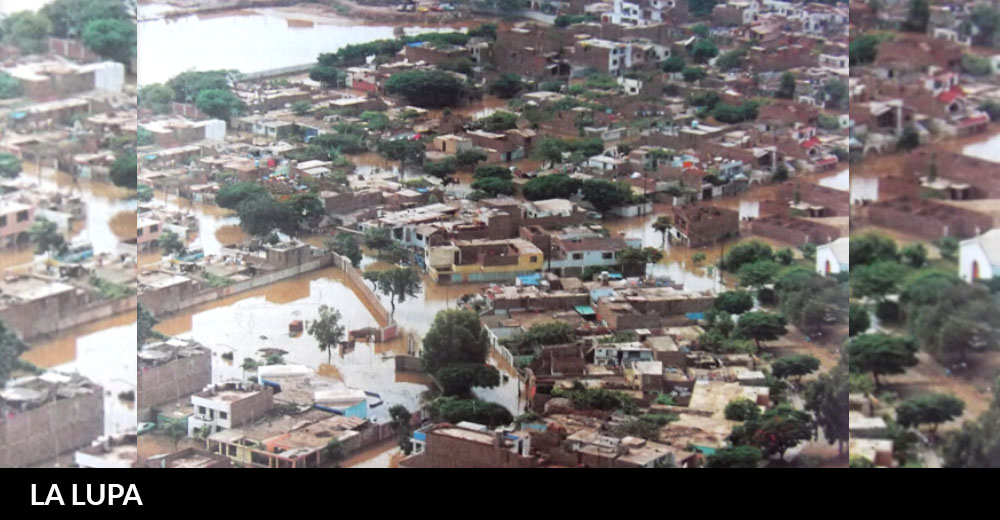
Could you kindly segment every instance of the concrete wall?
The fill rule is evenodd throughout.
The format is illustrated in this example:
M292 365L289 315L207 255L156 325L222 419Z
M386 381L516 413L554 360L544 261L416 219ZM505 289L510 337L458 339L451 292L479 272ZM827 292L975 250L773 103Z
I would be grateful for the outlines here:
M21 467L31 465L70 451L90 445L104 431L104 390L99 386L94 385L91 394L51 402L33 410L0 420L0 467Z
M113 300L99 300L82 305L59 305L55 309L49 304L33 304L19 305L0 310L0 320L12 327L22 340L30 340L38 336L56 333L86 323L110 317L122 313L134 310L137 305L137 297L133 295L126 298Z
M137 373L137 408L141 410L167 403L199 391L212 382L211 357L211 352L205 352L198 355L186 358L182 358L154 367L144 368L140 366Z

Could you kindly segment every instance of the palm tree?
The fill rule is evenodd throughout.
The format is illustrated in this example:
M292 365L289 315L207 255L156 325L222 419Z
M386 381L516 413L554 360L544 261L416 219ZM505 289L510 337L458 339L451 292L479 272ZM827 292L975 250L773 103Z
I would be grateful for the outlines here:
M666 248L667 234L672 228L674 223L671 216L667 215L661 215L654 221L652 225L655 230L660 233L663 239L661 246L661 248Z

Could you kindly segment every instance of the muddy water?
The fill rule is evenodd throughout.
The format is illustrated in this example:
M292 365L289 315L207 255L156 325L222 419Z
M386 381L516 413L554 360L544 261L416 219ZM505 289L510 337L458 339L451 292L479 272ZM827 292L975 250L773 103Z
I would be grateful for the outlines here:
M202 248L206 255L218 255L224 245L239 243L245 240L247 236L239 226L239 219L232 211L216 206L192 202L186 199L173 196L165 197L164 193L158 192L155 201L155 205L174 211L180 211L196 215L198 219L198 229L192 236L187 245L191 248ZM140 265L148 264L141 259Z
M664 258L658 263L650 266L649 273L658 276L668 277L676 283L683 283L686 288L697 290L718 289L717 276L710 275L708 267L717 261L722 251L721 247L692 248L668 244L664 247L663 236L653 228L652 224L659 215L670 214L672 206L665 204L656 204L652 213L640 217L606 219L600 223L614 233L624 233L625 238L641 238L643 247L652 247L664 250ZM700 251L708 257L699 265L694 264L692 256Z
M116 253L119 240L135 237L135 215L137 204L133 191L115 186L109 183L87 180L76 181L67 173L43 166L39 180L38 165L34 163L25 163L22 177L34 181L47 189L55 189L65 194L79 194L87 207L85 220L76 223L71 233L72 237L81 237L90 241L96 253Z
M36 11L40 9L51 2L53 0L0 0L0 14L11 14L17 12L26 10L31 11Z
M821 179L818 184L827 187L843 191L849 191L850 185L850 180L849 169L843 169L835 174Z
M259 348L277 348L287 351L285 361L317 368L328 362L328 353L320 351L315 340L306 333L293 338L288 332L288 324L294 320L312 320L318 317L317 308L323 303L341 311L344 326L349 330L378 325L354 292L345 285L338 270L327 269L208 304L165 319L157 326L158 330L167 334L194 338L213 350L213 378L218 381L244 376L240 366L245 358L256 358ZM393 359L381 352L377 345L357 344L353 351L332 353L333 376L339 375L348 386L378 393L387 404L373 409L370 415L378 421L388 420L388 408L394 404L402 404L411 410L417 408L420 393L426 390L426 385L397 381ZM233 361L222 360L223 353L233 353Z
M104 387L105 433L112 434L135 428L137 424L134 400L121 400L118 393L130 391L134 392L136 388L136 317L134 313L123 313L116 316L73 328L44 341L32 342L29 350L20 357L24 360L44 368L50 368L63 372L76 372Z
M141 85L163 82L184 71L192 70L234 69L243 72L255 72L272 69L314 63L320 53L333 52L347 45L393 38L395 27L391 25L364 25L352 20L339 18L322 18L310 23L302 23L302 19L288 18L269 10L256 10L206 15L198 15L167 19L143 19L138 26L142 36L138 42L138 80ZM405 27L405 33L412 34L454 29L449 27ZM156 15L143 6L150 16Z

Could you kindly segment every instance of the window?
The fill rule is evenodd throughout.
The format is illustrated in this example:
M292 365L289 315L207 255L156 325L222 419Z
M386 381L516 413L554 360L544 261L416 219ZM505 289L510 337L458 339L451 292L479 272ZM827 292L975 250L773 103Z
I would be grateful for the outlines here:
M533 263L537 262L538 258L537 256L531 256L530 258L530 262Z
M581 253L573 253L572 258L574 260L580 260L583 258L583 254Z
M204 406L200 406L199 405L198 410L200 414L204 414L206 413L206 409Z
M137 236L143 236L143 231L145 231L141 228L138 228L137 231Z
M29 213L26 209L17 213L17 222L22 222L27 221L29 217Z
M7 216L0 216L0 227L5 227L7 224Z
M604 252L606 253L602 253L602 258L607 260L608 259L613 259L614 257L614 253L612 252Z
M219 414L219 419L222 420L227 420L228 418L228 413L226 412L220 411Z
M158 225L154 225L150 227L150 232L152 233L156 233L159 229Z

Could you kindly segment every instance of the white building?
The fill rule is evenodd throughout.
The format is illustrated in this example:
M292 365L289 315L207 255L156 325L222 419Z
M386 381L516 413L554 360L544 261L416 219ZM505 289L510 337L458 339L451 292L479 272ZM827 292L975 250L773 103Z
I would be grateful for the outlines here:
M959 276L965 281L970 283L980 279L988 279L1000 276L1000 229L993 229L979 236L960 242L959 255Z
M842 272L849 272L849 239L844 236L830 243L818 246L816 252L816 271L822 275L836 274Z

